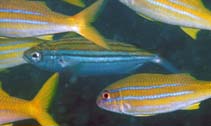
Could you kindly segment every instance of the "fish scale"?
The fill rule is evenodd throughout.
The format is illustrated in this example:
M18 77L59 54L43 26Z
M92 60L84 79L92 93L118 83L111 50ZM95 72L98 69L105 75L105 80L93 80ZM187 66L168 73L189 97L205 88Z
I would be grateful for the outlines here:
M194 40L199 30L199 29L210 30L211 30L211 13L203 4L201 0L119 0L119 1L135 11L138 14L150 20L159 21L164 23L168 23L168 24L180 26L182 30L192 37Z
M135 74L137 75L132 75L124 79L118 81L110 85L103 90L98 97L97 102L98 106L106 110L120 113L135 116L147 116L179 110L188 110L197 109L200 102L207 99L211 97L211 82L198 80L187 74ZM105 92L108 97L104 97Z
M178 70L169 63L155 54L153 54L138 48L132 45L118 42L111 41L107 39L110 50L105 49L97 46L91 43L87 40L82 38L78 39L74 38L66 38L55 42L42 43L39 45L24 52L24 58L27 62L32 64L42 69L50 71L56 71L63 72L68 69L79 68L79 69L75 71L79 76L89 76L112 75L117 75L128 74L134 71L140 67L144 64L150 62L155 63L163 67L172 72L176 72ZM39 57L33 57L34 55Z
M25 51L30 48L43 42L44 41L39 39L33 38L1 38L0 41L0 69L3 69L12 67L20 65L26 63L22 57L24 52Z
M69 32L74 32L79 34L100 46L104 48L109 48L106 43L103 36L100 35L95 28L90 25L95 19L98 14L99 10L101 9L105 2L104 0L99 0L94 3L89 7L88 7L77 14L72 16L68 16L55 12L51 10L42 2L38 1L16 0L0 0L0 36L7 37L13 37L17 38L18 37L22 38L27 37L34 37L47 36L58 33Z

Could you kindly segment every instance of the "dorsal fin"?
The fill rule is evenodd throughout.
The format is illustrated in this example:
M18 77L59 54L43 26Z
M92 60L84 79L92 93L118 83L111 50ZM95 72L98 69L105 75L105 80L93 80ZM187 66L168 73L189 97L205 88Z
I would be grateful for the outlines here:
M3 96L9 96L9 94L2 89L2 82L0 80L0 95Z
M200 30L201 29L190 28L184 27L180 27L181 29L182 30L193 39L195 40L197 37L197 35Z
M196 103L194 104L182 109L183 110L196 110L200 108L200 103Z

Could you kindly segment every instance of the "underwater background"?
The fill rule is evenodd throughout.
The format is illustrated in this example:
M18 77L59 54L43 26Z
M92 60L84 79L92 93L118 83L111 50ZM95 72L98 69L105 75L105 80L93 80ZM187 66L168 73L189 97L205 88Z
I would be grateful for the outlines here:
M199 80L211 80L211 32L203 30L199 32L197 40L193 40L179 29L179 27L158 22L151 22L139 16L133 11L116 0L107 0L109 1L102 12L97 19L94 25L105 37L113 40L120 41L136 45L136 46L151 52L156 53L170 62L182 72L189 73ZM98 108L96 104L96 98L102 89L113 82L129 75L120 76L82 77L73 82L69 82L69 77L66 75L61 75L59 88L57 92L56 97L52 103L52 107L50 107L50 112L58 123L62 126L156 126L211 126L211 100L207 100L202 102L199 110L189 111L179 111L148 117L133 117L110 112ZM3 83L3 88L13 96L26 99L32 99L45 81L52 73L38 69L28 64L19 66L0 72L0 79ZM57 0L46 0L48 7L55 11L68 15L72 15L78 12L82 9ZM155 64L148 63L138 69L136 73L150 72L151 73L167 73L167 71ZM15 125L37 124L35 121L31 120L16 122ZM208 0L203 0L205 6L211 10L211 2ZM87 6L92 4L96 0L84 0Z

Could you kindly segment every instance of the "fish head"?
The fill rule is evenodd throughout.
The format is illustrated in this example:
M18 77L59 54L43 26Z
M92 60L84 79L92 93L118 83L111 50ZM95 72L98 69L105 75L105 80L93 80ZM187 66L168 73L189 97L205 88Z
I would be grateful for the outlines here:
M100 95L98 97L96 102L97 106L105 110L117 113L126 114L129 109L131 108L129 104L122 102L121 98L122 100L121 92L113 92L113 90L105 89L100 93Z
M60 57L55 55L55 50L51 49L48 44L44 42L45 43L42 43L37 46L31 48L25 51L23 57L25 61L41 69L47 70L48 71L59 72L61 66L57 61L57 59Z

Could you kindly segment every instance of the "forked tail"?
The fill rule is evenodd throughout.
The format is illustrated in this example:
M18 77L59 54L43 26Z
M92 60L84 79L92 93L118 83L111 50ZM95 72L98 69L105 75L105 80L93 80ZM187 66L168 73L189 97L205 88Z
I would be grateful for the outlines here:
M69 20L72 30L73 31L83 36L87 39L104 48L109 49L108 45L107 45L106 41L102 35L90 24L93 22L94 22L100 11L101 10L102 10L106 0L97 0L96 2L89 7L85 9L79 13L74 16L70 17Z
M58 83L58 73L56 73L47 80L41 89L35 97L30 103L30 112L31 116L37 120L42 126L59 126L54 120L47 112L47 110L49 106L56 91L56 90Z
M168 61L159 57L158 55L153 61L154 62L160 65L167 70L172 73L180 73L180 71Z

